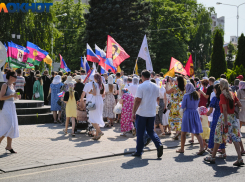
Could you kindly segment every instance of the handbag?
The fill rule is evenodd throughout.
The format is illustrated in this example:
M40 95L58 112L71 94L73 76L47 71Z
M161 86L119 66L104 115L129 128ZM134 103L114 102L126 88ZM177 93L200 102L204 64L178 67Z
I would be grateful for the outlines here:
M0 100L0 110L4 109L3 108L4 103L5 101L4 100ZM7 92L8 87L7 85L6 92ZM6 93L5 94L6 96Z
M40 96L39 92L36 92L35 94L35 98L39 98Z
M87 105L86 109L90 111L97 109L96 108L96 107L95 103L92 103L93 96L92 95L91 101L88 102ZM94 86L96 87L95 84ZM94 84L94 83L93 82L93 84Z
M87 110L91 111L96 109L96 106L95 103L92 103L92 98L91 101L90 101L87 103L87 107L86 108ZM93 97L92 97L93 98Z
M170 110L171 108L171 104L170 102L167 106L167 109Z
M62 103L62 101L60 99L57 101L57 103L60 107Z

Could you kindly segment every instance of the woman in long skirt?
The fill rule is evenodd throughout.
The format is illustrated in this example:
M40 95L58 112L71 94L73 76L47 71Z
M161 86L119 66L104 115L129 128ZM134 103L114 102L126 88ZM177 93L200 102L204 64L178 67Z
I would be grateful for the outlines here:
M0 144L4 138L7 137L7 145L5 149L11 153L17 153L13 150L12 145L12 139L15 138L19 137L18 119L17 118L16 109L14 101L14 98L21 98L15 92L13 83L17 82L16 81L17 76L15 72L13 70L9 70L7 73L6 78L8 81L2 85L0 93L0 100L4 101L3 107L0 111Z

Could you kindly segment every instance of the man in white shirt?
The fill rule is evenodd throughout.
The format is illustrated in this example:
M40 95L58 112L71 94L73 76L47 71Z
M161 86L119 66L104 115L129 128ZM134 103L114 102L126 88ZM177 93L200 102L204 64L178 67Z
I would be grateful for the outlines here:
M138 88L135 96L135 100L132 115L132 120L136 122L135 123L137 134L137 141L136 152L131 155L134 156L141 156L143 151L144 145L144 139L145 131L147 131L147 133L151 139L154 143L157 149L157 157L160 158L163 154L163 147L159 138L155 132L154 131L154 123L156 115L156 101L159 101L159 87L155 84L151 82L150 81L150 72L146 70L144 70L141 74L141 78L143 82Z

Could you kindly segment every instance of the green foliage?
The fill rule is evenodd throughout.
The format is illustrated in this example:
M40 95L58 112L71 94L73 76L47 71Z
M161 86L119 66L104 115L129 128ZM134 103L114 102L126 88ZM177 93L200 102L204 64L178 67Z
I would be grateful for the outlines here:
M151 51L156 54L156 59L152 59L154 71L159 72L161 68L169 68L171 57L175 58L182 62L187 60L187 45L186 43L189 39L188 29L184 28L180 29L176 27L184 27L188 26L193 25L192 23L191 12L187 12L185 8L184 4L177 4L169 0L151 0L153 6L151 13L152 18L150 28L152 30L151 33L152 41L149 42Z
M238 40L238 50L235 62L234 63L234 67L242 65L245 67L245 38L243 33L242 33Z
M211 13L214 12L214 8L205 8L203 5L199 4L194 0L176 0L172 1L168 0L151 0L153 6L151 14L152 18L150 30L152 30L151 34L152 40L150 43L151 47L151 51L156 54L156 59L153 59L153 64L158 66L153 66L155 71L159 71L160 67L169 68L171 57L173 57L180 61L184 64L188 59L190 54L192 54L194 63L196 58L197 65L200 61L201 68L203 69L206 63L210 61L211 45L212 41L211 24Z
M242 65L238 66L236 66L235 69L231 70L232 69L228 69L226 73L225 73L227 77L227 79L229 82L230 83L234 82L234 80L235 80L237 76L241 75L245 75L245 67Z
M0 35L0 40L3 42L11 41L12 40L13 42L23 46L26 46L26 42L29 41L37 45L48 52L51 53L51 42L52 32L55 31L52 25L54 16L55 16L52 7L50 9L50 13L42 12L44 13L33 13L30 11L27 13L1 13L0 19L1 23L0 30L1 34ZM11 36L12 33L18 34L18 32L21 36L19 43L16 39L13 40ZM10 2L15 3L26 3L26 1L22 0L13 0ZM48 2L53 2L53 0L45 0L45 2L50 3ZM34 0L29 0L28 3L34 3ZM54 36L56 39L56 34Z
M149 42L151 40L148 32L147 31L150 20L150 16L151 6L149 2L134 0L90 0L89 2L90 6L89 13L85 15L86 23L86 35L84 41L85 43L89 43L92 48L96 44L102 49L104 49L106 45L107 35L112 36L125 50L130 56L130 58L126 60L120 65L122 70L124 70L128 73L133 72L134 65L143 40L145 33L147 36ZM140 70L143 64L145 69L145 61L140 61L140 58L138 64Z
M162 68L161 71L164 75L165 74L168 72L168 69Z
M79 69L80 67L80 62L81 60L80 57L83 56L84 49L85 51L86 42L82 42L83 36L85 34L81 34L82 31L83 33L86 25L85 20L83 15L85 10L89 6L82 4L80 0L75 5L74 0L63 0L59 2L55 2L53 8L56 16L54 20L54 24L55 28L59 31L57 40L55 39L54 53L56 56L54 61L59 62L60 60L58 55L61 54L65 61L68 67L72 70ZM66 14L66 16L63 15Z
M191 6L190 10L192 11L193 23L195 26L190 29L190 39L188 42L189 51L193 56L193 63L195 60L196 64L195 68L197 69L198 65L199 62L200 64L200 68L203 69L205 68L205 64L209 62L210 62L211 59L210 54L211 56L212 42L212 37L211 26L212 22L211 17L210 19L212 13L214 13L214 8L207 8L205 7L201 4L195 4Z
M235 51L235 47L232 43L231 41L228 45L228 51L226 56L227 64L228 69L232 69L233 67L233 62L232 59L233 61L233 56L234 56L236 49Z
M219 78L221 74L222 74L227 71L227 66L225 58L225 52L223 46L224 41L223 36L224 33L223 33L222 29L215 29L214 32L214 41L211 58L211 68L209 74L209 76L214 76L215 78Z

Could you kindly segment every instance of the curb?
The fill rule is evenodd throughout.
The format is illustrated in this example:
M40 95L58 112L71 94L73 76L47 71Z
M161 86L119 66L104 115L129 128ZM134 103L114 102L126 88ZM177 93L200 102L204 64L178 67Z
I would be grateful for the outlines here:
M126 155L134 153L134 151L128 151L126 152L121 152L108 155L93 157L88 158L84 159L71 161L65 162L60 162L53 164L48 164L40 165L40 164L33 167L23 167L20 169L13 170L9 170L5 171L0 169L0 174L4 174L14 172L37 168L46 167L58 165L71 163L78 162L87 161L96 159L100 159L112 157ZM155 146L148 149L143 149L143 152L148 152L155 151L157 150L155 147ZM164 149L170 149L180 147L179 145L177 146L175 146L163 148ZM184 145L187 146L196 145L200 143L194 143L192 144L188 144Z

